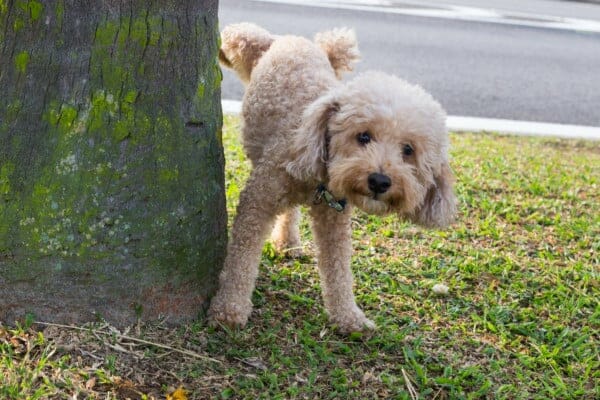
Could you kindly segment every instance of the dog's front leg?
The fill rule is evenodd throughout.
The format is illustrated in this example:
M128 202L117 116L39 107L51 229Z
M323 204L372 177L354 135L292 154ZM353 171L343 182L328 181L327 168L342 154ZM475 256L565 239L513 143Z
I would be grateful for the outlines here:
M272 195L276 189L268 187L277 181L272 179L258 168L253 171L240 197L223 268L219 277L219 290L212 300L208 314L213 323L221 323L231 327L244 327L252 310L251 296L254 289L262 248L268 234L272 228L275 217L279 209L278 198Z
M353 279L350 265L352 249L351 238L351 227L350 222L351 210L349 206L342 212L338 212L324 204L319 204L311 206L312 228L318 248L318 266L325 306L331 323L337 326L342 333L347 333L371 329L375 327L374 323L365 317L364 313L356 304L353 292Z

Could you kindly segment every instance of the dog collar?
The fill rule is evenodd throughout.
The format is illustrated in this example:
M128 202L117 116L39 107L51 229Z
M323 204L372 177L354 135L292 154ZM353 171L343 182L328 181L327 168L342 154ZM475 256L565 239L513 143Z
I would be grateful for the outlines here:
M338 212L342 212L345 208L346 204L346 200L344 199L336 200L332 193L328 191L324 184L319 184L317 187L315 192L313 204L320 204L324 199L328 206L334 209Z

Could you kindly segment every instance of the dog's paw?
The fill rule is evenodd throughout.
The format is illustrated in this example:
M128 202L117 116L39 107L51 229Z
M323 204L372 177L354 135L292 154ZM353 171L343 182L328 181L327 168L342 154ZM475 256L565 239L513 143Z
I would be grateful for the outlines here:
M304 257L306 255L303 248L301 241L288 241L287 238L276 237L272 237L271 242L276 253L287 258L296 259Z
M215 296L211 303L208 313L209 324L212 326L224 325L230 328L243 328L247 322L252 309L252 304L240 303L232 301L228 301L224 297Z
M367 318L362 318L364 319L352 321L351 323L341 324L336 324L339 332L343 334L349 334L357 332L361 332L364 333L372 331L376 329L375 323L371 320Z
M339 332L343 334L349 334L355 332L368 332L376 329L376 325L372 320L368 319L360 309L356 308L350 312L343 315L337 315L330 318L332 324L336 326Z
M277 249L277 251L281 254L282 254L287 258L294 259L298 259L302 258L306 256L306 254L301 246L296 246L298 247L286 247L281 249Z

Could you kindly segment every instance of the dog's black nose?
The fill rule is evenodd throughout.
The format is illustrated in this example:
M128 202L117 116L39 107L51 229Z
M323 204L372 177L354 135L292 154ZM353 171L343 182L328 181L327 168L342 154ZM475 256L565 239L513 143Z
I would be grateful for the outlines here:
M391 178L386 175L378 173L373 173L368 176L368 184L369 188L373 193L377 194L384 193L390 188L391 184Z

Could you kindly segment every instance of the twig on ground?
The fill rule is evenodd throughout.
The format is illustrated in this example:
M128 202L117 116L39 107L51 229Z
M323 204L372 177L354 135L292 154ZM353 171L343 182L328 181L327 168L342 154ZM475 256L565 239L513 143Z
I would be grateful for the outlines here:
M410 378L404 369L403 367L401 370L407 388L411 397L411 399L416 400L418 399L418 394L411 381Z
M192 357L221 364L221 361L207 356L202 355L192 351L176 348L170 346L141 339L122 334L114 331L109 332L101 330L97 330L92 328L86 328L74 326L37 321L35 321L35 324L75 330L91 332L95 334L110 335L117 335L119 338L143 344L168 350Z

